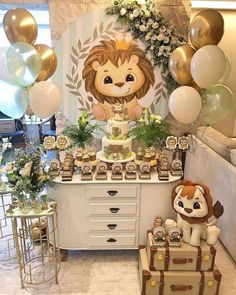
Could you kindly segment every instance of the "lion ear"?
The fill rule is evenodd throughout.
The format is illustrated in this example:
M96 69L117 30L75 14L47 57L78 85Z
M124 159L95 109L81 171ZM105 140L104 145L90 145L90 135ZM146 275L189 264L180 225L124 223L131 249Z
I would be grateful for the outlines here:
M176 187L175 190L176 194L178 194L178 192L185 186L182 185L180 185Z
M204 188L199 185L196 185L196 189L197 188L204 194L205 193Z
M100 66L99 62L98 61L94 61L92 64L92 67L96 72Z
M139 59L138 55L132 55L131 58L131 62L135 63L136 65L139 61Z

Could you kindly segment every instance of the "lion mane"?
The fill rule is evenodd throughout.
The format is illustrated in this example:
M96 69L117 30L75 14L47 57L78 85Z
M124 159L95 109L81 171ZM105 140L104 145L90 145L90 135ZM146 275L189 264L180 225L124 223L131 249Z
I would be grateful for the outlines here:
M111 104L118 102L120 103L129 102L135 97L138 99L142 98L148 91L151 85L153 85L155 80L154 69L151 63L145 56L145 52L141 49L133 42L127 49L117 49L115 40L110 40L108 41L101 41L100 44L95 46L90 50L89 54L84 63L84 67L82 76L85 83L85 87L86 91L92 93L98 102L102 103L107 102ZM143 86L135 92L125 97L113 97L107 96L102 94L96 89L95 84L96 71L92 67L93 62L98 61L100 65L104 65L108 60L116 66L118 66L119 59L122 65L127 59L129 61L132 55L137 55L139 58L138 66L142 71L145 77L145 82Z
M177 194L175 190L178 186L183 185L183 188L181 194L182 197L185 196L189 199L193 199L195 192L197 188L196 187L197 185L201 186L204 190L204 192L203 196L205 197L208 208L208 213L206 216L199 218L201 217L189 217L179 213L182 219L186 221L191 224L200 224L206 222L213 214L212 197L210 193L210 191L208 187L200 183L194 183L190 181L186 180L183 180L177 185L173 188L172 193L171 199L173 208L174 208L174 201Z

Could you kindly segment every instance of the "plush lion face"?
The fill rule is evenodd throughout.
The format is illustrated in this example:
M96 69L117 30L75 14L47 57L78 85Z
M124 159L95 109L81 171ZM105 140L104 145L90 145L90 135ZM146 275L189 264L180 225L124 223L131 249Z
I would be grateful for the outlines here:
M185 220L198 219L197 223L206 221L212 214L212 199L209 190L205 185L199 184L195 184L189 181L183 181L182 183L173 189L172 194L172 204L175 211L179 213Z
M86 91L91 92L98 102L104 103L105 101L111 104L129 102L135 97L138 99L142 98L148 91L151 85L153 85L155 80L153 67L150 62L145 56L145 52L136 45L137 44L132 43L125 49L118 49L116 43L113 39L108 41L103 41L98 45L94 46L90 51L88 56L84 64L83 75Z

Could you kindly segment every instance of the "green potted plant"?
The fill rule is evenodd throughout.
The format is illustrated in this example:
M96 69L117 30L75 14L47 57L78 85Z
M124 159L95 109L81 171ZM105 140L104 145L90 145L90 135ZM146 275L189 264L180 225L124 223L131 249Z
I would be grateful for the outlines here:
M91 124L91 115L89 115L87 110L83 110L82 113L77 122L77 125L69 126L64 129L63 134L67 136L72 142L76 146L84 148L89 142L93 138L93 134L96 129L99 129L99 126L96 124Z
M169 124L158 115L151 114L149 110L145 109L143 112L142 116L135 122L131 130L131 134L136 138L139 144L140 145L144 147L149 147L154 146L158 148L162 148L165 144L165 139L166 141L167 136L171 135L170 130L171 129L170 124Z

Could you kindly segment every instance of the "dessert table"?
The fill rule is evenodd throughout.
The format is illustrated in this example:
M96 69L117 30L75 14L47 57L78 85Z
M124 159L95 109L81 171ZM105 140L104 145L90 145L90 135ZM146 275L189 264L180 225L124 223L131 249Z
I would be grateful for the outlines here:
M74 174L72 181L68 182L63 182L60 177L55 178L55 187L47 189L49 197L57 202L58 206L60 241L60 249L67 249L137 249L139 244L145 244L146 238L147 230L151 228L155 217L159 214L163 219L176 217L171 205L171 191L181 178L169 175L169 181L160 181L156 172L151 172L151 180L140 180L137 175L137 180L131 180L111 181L111 172L108 171L108 180L99 181L95 180L89 181L81 181L81 174Z

